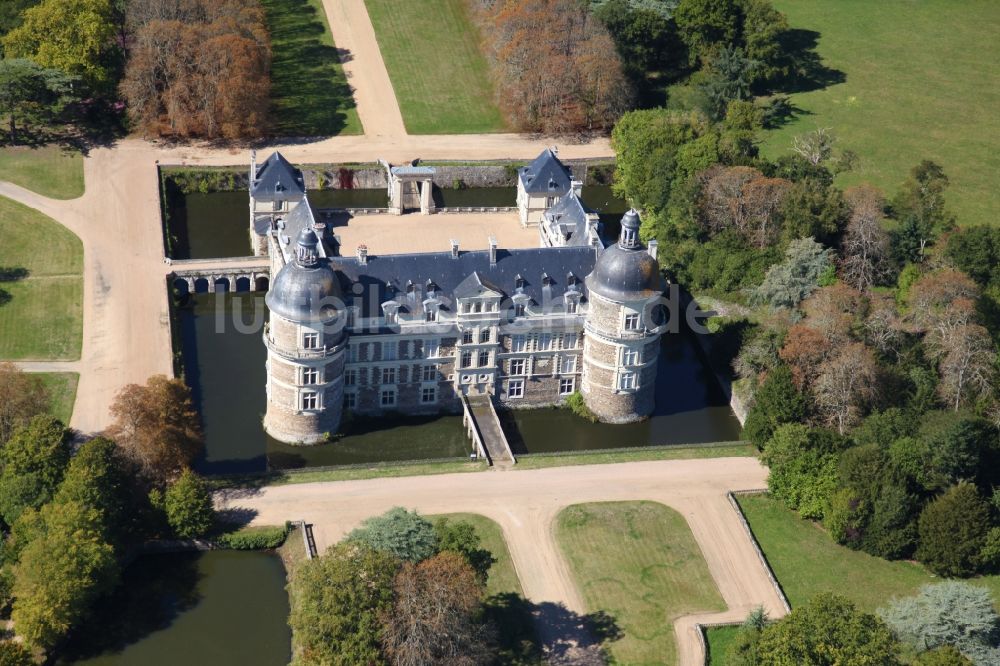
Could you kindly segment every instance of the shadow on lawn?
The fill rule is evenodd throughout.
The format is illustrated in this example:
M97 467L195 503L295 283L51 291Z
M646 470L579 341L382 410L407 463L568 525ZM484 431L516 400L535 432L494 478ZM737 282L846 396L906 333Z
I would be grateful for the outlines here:
M0 266L0 283L14 282L22 280L28 277L29 273L28 269L21 267L4 267ZM0 306L4 305L12 299L10 293L0 287Z
M271 33L273 52L271 74L272 81L273 133L283 136L306 136L335 135L345 128L347 119L345 111L354 106L351 90L342 71L336 67L339 58L347 61L351 57L342 50L321 43L325 30L323 18L307 0L265 0L264 4Z
M820 33L815 31L802 29L790 29L783 32L779 39L783 51L787 56L791 65L790 75L776 86L778 92L787 93L807 92L846 82L846 74L842 71L826 66L817 50Z

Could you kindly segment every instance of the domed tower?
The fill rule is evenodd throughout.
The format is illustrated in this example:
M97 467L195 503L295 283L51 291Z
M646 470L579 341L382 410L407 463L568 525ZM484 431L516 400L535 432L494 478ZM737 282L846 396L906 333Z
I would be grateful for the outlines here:
M646 417L654 410L655 384L660 338L665 327L652 320L653 306L661 296L665 286L656 260L639 239L640 218L634 208L623 216L619 241L601 252L593 271L585 280L589 295L589 308L586 316L581 391L587 405L603 421L617 423L636 421Z
M336 275L326 259L319 257L317 236L311 228L304 228L297 237L295 257L278 271L265 300L270 312L270 319L264 333L264 341L268 350L267 367L267 408L263 427L273 437L286 443L313 444L322 441L339 427L343 406L343 375L346 340L343 323L342 292Z

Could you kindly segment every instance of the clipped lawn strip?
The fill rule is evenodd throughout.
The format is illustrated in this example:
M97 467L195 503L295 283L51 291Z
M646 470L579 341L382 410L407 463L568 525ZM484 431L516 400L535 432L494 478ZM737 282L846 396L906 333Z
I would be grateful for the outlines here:
M10 182L50 198L65 200L77 198L84 194L84 175L82 155L78 151L67 150L55 145L39 147L10 147L0 148L0 180Z

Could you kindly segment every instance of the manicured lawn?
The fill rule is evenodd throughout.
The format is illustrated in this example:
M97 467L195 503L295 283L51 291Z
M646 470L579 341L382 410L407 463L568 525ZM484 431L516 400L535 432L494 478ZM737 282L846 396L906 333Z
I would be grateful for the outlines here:
M726 443L720 445L651 447L647 450L633 450L618 452L600 452L559 455L536 454L519 457L513 470L522 470L548 467L615 463L654 460L666 460L756 456L758 452L752 445L741 443Z
M995 179L1000 167L1000 68L996 64L1000 56L1000 3L990 0L955 2L948 0L882 0L775 0L775 7L786 13L793 28L819 32L818 51L827 67L843 72L847 81L823 89L792 95L793 104L804 111L795 121L769 135L762 151L771 158L789 151L793 136L820 127L830 127L840 138L840 147L855 151L861 159L856 170L837 179L842 186L869 180L892 195L912 167L925 158L941 163L952 182L947 198L961 225L980 223L997 224L1000 219L1000 192Z
M81 154L75 151L66 151L57 146L45 146L40 148L18 147L8 147L0 148L0 180L8 181L48 197L56 199L72 199L82 196L84 192L84 183L83 160Z
M481 541L481 547L491 552L495 561L490 569L487 585L487 594L491 596L505 593L522 594L522 589L500 526L494 521L482 515L473 513L455 513L431 516L435 521L442 518L446 518L452 522L461 521L471 523Z
M20 360L29 359L52 359L73 360L79 358L82 340L82 274L83 248L78 238L64 227L38 212L5 198L0 198L0 286L0 359Z
M872 611L884 606L893 598L912 595L924 584L941 581L916 563L900 561L890 562L838 545L816 524L802 519L774 499L764 496L745 496L739 498L739 502L763 551L792 607L805 603L818 592L831 592L847 596L863 610ZM991 589L995 599L999 599L1000 577L992 576L975 581Z
M590 612L604 611L611 615L624 635L607 646L617 664L676 664L676 651L672 620L695 611L721 611L726 607L709 573L708 568L686 522L679 513L661 504L650 502L610 502L573 505L558 514L556 529L557 538Z
M737 637L740 627L736 626L720 626L710 628L706 631L706 635L708 652L708 666L726 666L727 655L731 646Z
M79 378L79 373L40 373L36 375L41 379L49 392L51 401L50 410L51 414L67 425L70 421L73 411Z
M348 84L329 29L321 0L263 0L271 36L272 54L272 86L273 132L280 136L313 136L361 134L362 128Z
M496 107L487 63L480 49L478 30L470 21L466 8L466 0L425 0L421 2L400 2L396 0L366 0L366 4L407 130L411 134L467 133L503 131L506 127L503 116Z

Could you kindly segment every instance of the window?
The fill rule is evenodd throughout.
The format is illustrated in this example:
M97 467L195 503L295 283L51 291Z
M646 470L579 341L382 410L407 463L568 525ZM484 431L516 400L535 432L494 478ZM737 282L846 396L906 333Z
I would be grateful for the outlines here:
M398 360L398 345L396 341L388 341L382 343L382 360Z
M396 368L382 368L382 384L394 384L396 381Z
M319 370L316 368L302 368L302 383L306 385L314 385L320 383L319 378Z
M488 327L484 329L480 330L479 337L479 343L486 343L490 342L491 331Z
M480 351L478 357L478 367L486 367L490 365L490 351Z
M461 313L466 314L470 312L471 308L471 306L469 302L463 302L460 307Z
M576 365L577 357L573 355L569 355L567 356L563 356L561 360L561 373L572 373L576 371Z
M632 372L625 372L620 375L619 380L619 388L623 390L631 390L636 388L636 373Z
M525 316L525 305L522 301L514 304L514 315L517 317L521 317Z
M565 378L560 380L559 391L561 395L567 395L572 394L575 390L575 378Z
M394 407L396 404L396 391L393 389L383 389L380 394L380 405L383 407Z
M437 402L437 392L435 387L426 387L422 389L421 396L421 403L425 404Z
M574 299L568 299L566 302L566 312L572 314L577 313L577 301Z
M423 345L424 347L424 358L437 358L440 351L439 340L435 339L429 339L424 341Z
M511 359L509 363L509 375L525 375L525 359Z
M344 394L345 400L345 408L350 409L355 409L357 405L357 394L353 392L348 392Z
M359 361L359 345L348 345L348 362L355 363Z
M548 333L544 333L539 337L538 348L541 351L546 351L551 349L552 345L552 335Z
M514 335L511 339L511 351L516 352L521 352L525 351L526 347L526 339L524 335Z
M518 399L523 397L524 384L523 380L510 380L508 383L508 399Z
M474 313L478 313L482 312L483 306L482 302L480 301L475 301L473 304L473 311Z
M344 373L344 382L345 386L355 386L357 383L357 371L354 369L346 369Z
M462 351L460 359L460 368L467 368L471 367L472 363L472 353L468 351Z
M436 308L428 308L425 313L425 322L435 322L437 319L437 312L438 312Z
M425 382L437 381L439 377L438 367L431 365L422 366L421 375L421 380Z
M315 392L302 392L302 410L314 410L319 409L320 405L319 400L319 394Z
M395 324L397 320L397 308L394 306L386 306L384 309L385 324L390 325Z
M314 332L304 333L303 340L303 348L308 349L317 349L319 346L319 334Z
M625 322L624 326L625 330L633 331L639 329L639 314L635 313L625 314Z
M575 349L577 346L579 338L576 333L568 333L563 335L562 345L564 349Z
M624 365L629 366L640 365L640 350L626 349L623 350L623 361Z
M463 331L462 344L471 344L473 341L473 331L471 329Z

